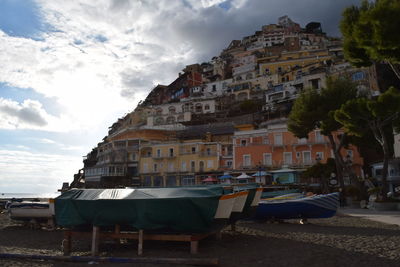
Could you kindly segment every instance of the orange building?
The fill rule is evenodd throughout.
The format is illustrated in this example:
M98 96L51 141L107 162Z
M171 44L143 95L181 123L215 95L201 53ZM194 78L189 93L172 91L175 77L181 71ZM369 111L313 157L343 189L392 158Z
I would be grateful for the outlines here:
M233 167L235 170L250 171L256 171L261 168L270 169L278 169L285 167L296 169L304 169L313 165L318 162L325 163L328 158L334 158L333 153L327 137L322 135L319 130L310 132L308 138L299 139L287 130L286 123L272 124L263 129L236 131L233 137L234 160ZM357 175L361 175L361 168L363 161L354 145L347 148L343 148L341 153L346 160L352 163L354 170Z

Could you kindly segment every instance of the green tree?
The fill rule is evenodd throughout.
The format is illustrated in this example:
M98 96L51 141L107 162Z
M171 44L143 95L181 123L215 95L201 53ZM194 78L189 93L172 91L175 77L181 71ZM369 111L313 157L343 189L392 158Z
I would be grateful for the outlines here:
M303 177L307 179L314 178L319 178L323 193L328 193L329 191L329 187L328 180L331 176L331 174L335 172L335 163L334 159L330 158L328 158L326 163L322 163L318 162L318 163L306 169L302 174Z
M309 133L316 129L320 129L322 134L328 137L332 149L334 153L334 157L336 166L336 171L340 186L344 193L343 169L345 166L343 159L340 153L341 148L345 145L346 134L339 134L338 130L342 129L342 125L334 118L335 111L339 109L343 104L357 96L357 92L356 85L348 79L327 77L327 87L320 90L311 88L304 90L296 100L289 115L288 128L297 138L307 138Z
M358 67L365 66L369 66L373 63L383 61L389 64L398 78L400 79L400 73L395 64L400 64L400 36L398 33L400 26L400 0L377 0L374 2L363 0L360 7L354 6L349 7L344 10L342 19L340 23L340 28L344 38L344 43L343 45L345 57L349 62Z
M373 99L361 98L350 100L335 112L335 119L342 124L345 130L349 134L359 136L363 136L367 134L371 131L375 139L381 146L383 151L384 157L382 175L382 184L381 197L386 200L388 189L387 177L388 171L388 163L392 155L391 151L389 137L393 135L393 131L388 131L387 128L399 130L400 128L400 92L396 89L392 87L377 98Z

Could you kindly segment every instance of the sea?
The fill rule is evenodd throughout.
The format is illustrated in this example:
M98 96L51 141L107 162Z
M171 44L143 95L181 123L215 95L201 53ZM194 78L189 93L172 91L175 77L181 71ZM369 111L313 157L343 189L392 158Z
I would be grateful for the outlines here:
M54 198L60 195L60 192L46 193L4 193L0 192L0 199L13 199L11 198L20 199L34 199L36 198L41 199L50 198Z

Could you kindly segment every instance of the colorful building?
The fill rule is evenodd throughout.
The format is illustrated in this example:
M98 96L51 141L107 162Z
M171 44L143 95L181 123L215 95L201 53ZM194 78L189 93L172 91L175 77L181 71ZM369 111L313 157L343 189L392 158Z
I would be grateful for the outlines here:
M319 130L315 130L309 134L308 138L299 139L287 130L286 123L268 125L267 128L238 131L234 132L233 140L234 160L233 167L235 170L252 171L256 171L261 168L269 170L274 170L284 168L301 169L305 169L313 165L318 162L325 163L327 159L333 157L333 152L326 136L323 136ZM358 175L361 175L361 168L363 161L355 146L350 146L346 149L342 149L341 154L346 158L351 159L353 167Z

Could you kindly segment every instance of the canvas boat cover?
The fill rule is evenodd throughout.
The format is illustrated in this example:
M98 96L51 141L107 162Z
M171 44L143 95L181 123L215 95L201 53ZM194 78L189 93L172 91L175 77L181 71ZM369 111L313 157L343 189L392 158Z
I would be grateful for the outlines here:
M131 226L137 229L150 230L165 229L182 232L204 232L208 230L212 227L220 196L224 194L224 190L222 186L208 186L206 187L148 188L130 189L74 189L66 192L55 199L55 211L56 221L58 225L71 228L82 225L111 226L118 224Z

